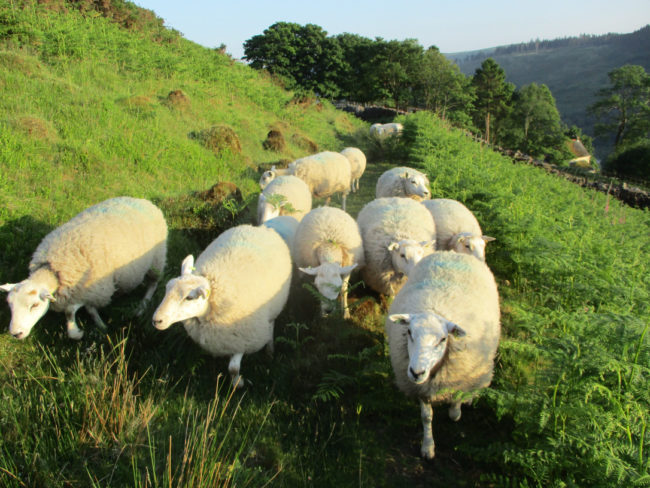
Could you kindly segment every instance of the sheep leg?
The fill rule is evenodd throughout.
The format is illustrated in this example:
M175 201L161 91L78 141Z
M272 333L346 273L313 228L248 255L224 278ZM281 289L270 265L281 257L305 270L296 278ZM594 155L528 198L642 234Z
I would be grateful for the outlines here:
M346 211L346 205L347 193L343 193L345 194L342 194L342 210Z
M450 407L448 413L449 413L449 417L452 421L456 421L460 420L461 416L461 402L454 402Z
M326 197L326 198L324 206L328 206L330 205L331 197L332 196L330 196Z
M79 308L83 306L80 304L76 304L69 306L65 309L67 333L70 338L76 340L80 340L84 335L83 331L79 329L76 323L75 315Z
M95 323L100 329L105 331L107 329L106 325L101 318L96 308L87 304L86 303L85 307L87 311L91 316L93 319Z
M157 286L159 282L159 275L154 276L152 275L149 277L150 283L148 287L142 300L138 306L135 313L136 316L142 316L144 313L152 297L156 290Z
M433 409L430 403L425 402L421 400L420 402L421 412L421 417L423 429L423 439L421 449L421 456L427 459L433 459L435 454L435 446L432 431Z
M350 319L350 314L348 306L348 285L350 277L348 274L343 280L340 294L341 298L341 302L343 313L343 319Z
M244 353L237 353L232 355L229 363L228 370L231 376L232 383L235 388L241 388L244 386L244 382L243 377L239 375L241 362Z

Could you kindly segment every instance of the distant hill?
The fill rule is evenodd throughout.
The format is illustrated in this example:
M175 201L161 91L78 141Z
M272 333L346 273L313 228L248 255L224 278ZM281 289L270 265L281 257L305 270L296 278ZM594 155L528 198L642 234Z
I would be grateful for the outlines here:
M594 102L595 92L608 85L607 73L626 64L640 65L650 72L650 24L637 31L629 34L608 34L600 36L587 35L551 40L538 40L476 51L445 54L448 58L454 60L464 74L471 76L484 60L491 56L505 71L508 80L518 87L534 82L546 84L552 92L564 122L581 127L587 134L593 135L594 120L586 113L586 108ZM597 157L605 157L611 146L607 141L596 141Z

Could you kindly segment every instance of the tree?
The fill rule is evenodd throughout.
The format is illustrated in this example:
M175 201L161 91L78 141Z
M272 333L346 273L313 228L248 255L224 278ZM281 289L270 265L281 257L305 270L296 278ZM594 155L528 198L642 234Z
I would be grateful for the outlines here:
M485 128L485 139L489 144L495 141L498 130L492 130L499 128L508 114L511 97L514 91L514 85L505 81L505 71L491 58L487 58L476 71L472 79L472 84L476 91L476 99L474 103L474 116L477 126Z
M566 138L559 113L555 101L547 85L532 83L523 87L513 93L512 102L512 109L510 115L510 128L507 138L507 145L535 156L552 156L552 159L563 158L566 152L565 145Z
M374 55L374 47L375 41L355 34L343 33L334 38L338 43L342 53L342 66L338 73L337 83L340 89L340 94L343 98L363 103L376 100L379 89L373 74L374 69L371 60Z
M396 108L408 104L413 92L413 75L416 71L417 67L422 55L423 49L413 38L402 41L392 40L387 42L379 38L375 40L374 54L370 60L373 70L372 77L385 96L391 98Z
M650 131L650 77L640 65L625 65L608 73L609 80L611 85L597 92L598 100L589 107L589 112L600 121L595 127L595 135L599 137L608 136L614 133L614 147L618 150L625 145L629 145L648 138Z
M327 37L327 33L319 26L312 24L301 26L295 23L279 22L265 30L263 34L255 36L245 41L244 46L245 59L249 61L251 66L256 69L264 69L285 79L289 88L300 87L326 97L332 97L338 95L339 88L336 82L342 63L342 54L338 43L333 39Z
M433 112L442 119L450 118L458 122L462 118L466 118L470 111L474 97L474 91L468 78L463 75L457 65L446 58L436 47L432 46L424 52L414 75L418 98L417 105Z

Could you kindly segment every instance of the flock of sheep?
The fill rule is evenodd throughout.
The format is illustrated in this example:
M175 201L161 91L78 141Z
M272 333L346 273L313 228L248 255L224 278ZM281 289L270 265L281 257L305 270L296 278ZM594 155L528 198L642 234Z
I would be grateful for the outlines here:
M364 205L356 220L345 211L345 197L357 189L366 165L365 155L358 148L346 148L340 153L328 151L298 159L283 170L273 168L262 175L256 225L240 225L223 232L195 260L191 254L182 261L180 275L167 283L165 296L153 314L153 325L161 331L180 321L194 341L215 356L229 356L229 373L236 388L245 384L240 372L242 356L266 348L272 354L274 322L287 303L294 269L314 278L323 315L333 311L339 299L344 317L348 319L347 289L351 273L358 269L366 285L393 299L384 323L396 382L401 391L420 400L423 426L422 457L433 459L432 405L450 403L449 416L453 421L461 417L461 405L491 382L494 358L500 335L499 300L494 277L485 263L485 243L493 238L483 236L477 220L461 202L431 198L427 176L413 168L397 167L382 174L376 185L376 199ZM0 285L7 294L12 314L9 333L23 340L49 308L66 313L68 337L79 340L84 334L76 325L75 312L85 306L99 327L106 328L96 309L107 305L116 290L130 291L147 279L149 285L137 312L143 313L156 289L166 263L167 226L162 212L148 200L119 196L94 205L48 234L37 247L29 266L30 276L20 283ZM342 195L342 209L327 206L332 194ZM326 199L326 205L312 209L312 197Z

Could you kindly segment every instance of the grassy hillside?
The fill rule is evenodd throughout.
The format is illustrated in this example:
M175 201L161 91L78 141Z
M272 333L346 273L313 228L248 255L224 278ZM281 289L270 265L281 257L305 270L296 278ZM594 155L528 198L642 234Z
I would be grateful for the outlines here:
M177 276L183 256L198 252L225 227L252 220L259 164L298 157L314 149L336 149L355 144L372 156L359 193L349 196L348 207L353 216L373 197L376 178L396 162L420 167L431 176L433 196L460 199L476 212L486 233L498 238L488 246L487 260L497 278L502 298L503 332L494 382L454 424L442 412L435 415L436 460L427 464L418 457L421 434L418 405L395 389L383 329L386 300L369 292L355 276L351 296L352 320L319 317L313 290L295 282L288 305L275 325L276 356L245 355L241 370L249 382L243 391L230 391L226 358L210 358L178 325L163 333L150 326L151 315L163 292L161 285L147 314L137 319L132 313L143 291L120 297L100 313L110 327L102 334L83 310L77 315L87 335L77 343L66 338L63 314L48 313L24 342L0 333L0 486L16 487L395 486L648 486L650 348L648 343L650 274L650 215L527 166L517 166L423 112L404 118L405 134L400 144L373 147L364 135L368 127L329 106L285 92L271 81L222 55L186 41L148 16L140 17L120 1L118 15L24 7L0 0L0 184L0 283L23 280L32 251L46 233L82 209L107 197L126 194L151 198L162 207L170 225L170 249L165 279ZM270 128L281 130L288 145L280 152L264 150L263 143ZM9 324L9 307L0 305L0 324Z
M646 27L632 34L611 35L584 39L579 38L553 41L545 41L536 50L533 41L528 45L504 46L486 54L480 54L468 57L459 52L453 55L463 73L470 77L486 58L491 57L506 71L507 80L520 87L533 82L546 84L553 93L563 121L569 125L577 125L593 136L594 119L586 113L586 108L595 102L595 95L598 90L609 85L607 73L626 64L639 65L650 71L650 27ZM596 141L599 159L605 157L611 148L612 141Z

